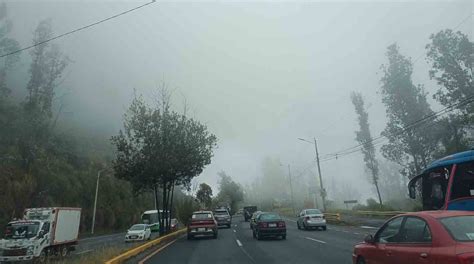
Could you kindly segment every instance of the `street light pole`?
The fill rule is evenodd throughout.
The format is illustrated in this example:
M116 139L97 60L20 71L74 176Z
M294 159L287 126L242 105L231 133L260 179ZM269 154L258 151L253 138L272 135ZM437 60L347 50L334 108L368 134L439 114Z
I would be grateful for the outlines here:
M91 230L91 234L94 234L95 221L96 215L96 209L98 196L99 182L101 173L106 169L100 169L97 174L97 178L95 194L94 206L93 213L92 225Z
M326 192L323 185L322 175L321 172L320 163L318 150L316 138L314 138L314 142L316 157L317 164L319 177L320 184L321 190L321 194L323 206L323 210L326 211Z
M291 199L292 203L293 215L296 215L295 207L294 202L294 198L292 184L292 178L291 173L290 164L288 164L288 169L289 179L290 187Z
M326 191L324 188L321 171L320 164L319 156L316 138L314 138L314 143L310 141L306 140L302 138L298 138L299 140L307 142L307 143L314 144L316 157L316 161L318 169L320 186L321 190L321 196L323 205L323 210L326 211Z

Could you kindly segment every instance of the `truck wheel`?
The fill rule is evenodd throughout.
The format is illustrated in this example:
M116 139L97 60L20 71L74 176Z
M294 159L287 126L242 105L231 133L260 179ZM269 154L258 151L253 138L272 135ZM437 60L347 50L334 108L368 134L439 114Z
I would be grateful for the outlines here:
M301 228L301 227L298 221L297 222L297 229L300 230Z
M35 260L34 262L37 263L46 263L47 258L47 254L45 250L42 250L40 254Z

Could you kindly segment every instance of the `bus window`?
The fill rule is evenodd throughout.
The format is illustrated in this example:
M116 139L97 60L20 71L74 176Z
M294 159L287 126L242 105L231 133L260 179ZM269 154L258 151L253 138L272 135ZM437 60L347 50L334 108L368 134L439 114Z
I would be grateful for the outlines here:
M436 170L431 172L430 171L428 176L423 178L422 186L423 194L423 198L424 210L436 210L440 209L444 206L445 200L445 194L447 190L448 181L449 177L449 170L446 168L440 168Z
M453 181L453 186L451 194L451 200L462 198L470 197L474 196L474 162L458 164L455 175Z

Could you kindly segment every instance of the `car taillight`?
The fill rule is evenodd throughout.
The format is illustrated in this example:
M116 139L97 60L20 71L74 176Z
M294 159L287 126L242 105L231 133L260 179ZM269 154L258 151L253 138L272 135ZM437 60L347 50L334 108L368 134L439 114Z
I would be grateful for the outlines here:
M464 253L466 254L461 254L457 256L458 258L459 264L474 264L474 253Z
M260 222L262 223L259 223L259 226L264 228L268 227L268 224L264 222Z
M307 216L306 215L305 220L310 220L310 218L311 217Z
M285 227L285 222L278 222L278 227Z

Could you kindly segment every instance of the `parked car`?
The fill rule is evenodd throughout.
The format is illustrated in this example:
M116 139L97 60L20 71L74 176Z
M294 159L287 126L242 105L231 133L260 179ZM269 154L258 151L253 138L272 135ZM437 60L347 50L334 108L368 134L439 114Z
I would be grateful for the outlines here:
M236 214L241 215L243 215L243 208L240 208L237 212Z
M261 212L256 218L256 224L253 229L253 237L260 240L266 237L281 237L282 239L286 239L286 225L284 221L279 214L270 212Z
M469 264L474 263L474 212L470 211L425 211L421 212L409 213L390 218L376 233L375 236L370 235L366 236L363 243L356 245L353 252L353 264L384 263L390 264L395 263L424 264L432 263L441 264L455 263L460 264Z
M218 226L217 222L214 217L212 211L195 211L192 215L187 227L187 239L189 240L195 237L200 236L212 236L215 240L218 236Z
M214 213L218 226L224 225L228 227L229 229L231 226L231 217L227 209L223 208L224 209L216 209L214 212Z
M171 224L171 229L172 231L176 231L178 228L179 227L179 223L177 219L175 218L173 218L172 220L171 218L171 222L170 226Z
M136 224L131 227L128 230L125 236L125 242L138 241L149 240L151 237L151 230L149 226L145 224Z
M317 229L322 228L320 229L325 230L327 229L325 217L323 213L318 209L304 209L296 216L298 217L297 222L297 228L306 230L309 229Z
M243 208L244 218L245 221L249 221L252 215L256 210L257 212L257 206L247 206Z
M249 226L250 224L250 229L252 229L253 231L253 229L256 224L256 218L261 212L262 211L257 211L253 213L251 218L250 221Z

